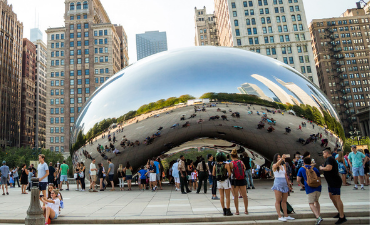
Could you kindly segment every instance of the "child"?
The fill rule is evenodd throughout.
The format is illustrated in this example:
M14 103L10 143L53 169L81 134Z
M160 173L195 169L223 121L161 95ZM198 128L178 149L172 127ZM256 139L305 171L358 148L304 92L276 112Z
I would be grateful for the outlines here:
M146 188L146 186L147 172L148 174L147 170L144 169L144 166L142 166L140 170L138 172L140 176L140 188L143 192Z
M9 181L10 185L10 188L14 188L14 182L13 173L11 173Z
M196 170L195 170L191 173L191 177L193 184L193 189L196 190L197 190L198 186L197 177L198 179L198 174Z

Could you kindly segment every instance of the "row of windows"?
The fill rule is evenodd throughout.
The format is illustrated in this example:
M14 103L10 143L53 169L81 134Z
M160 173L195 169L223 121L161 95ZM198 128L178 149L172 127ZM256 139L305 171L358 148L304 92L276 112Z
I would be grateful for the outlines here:
M51 53L51 57L55 57L64 56L64 51L52 51Z
M59 42L61 43L58 42L56 43L51 43L51 48L64 48L64 42Z
M85 46L89 46L89 41L87 40L85 40L84 43ZM82 46L82 41L77 41L77 46ZM74 47L75 45L74 46L74 41L71 41L70 43L70 47Z
M86 1L84 1L82 5L81 2L77 2L76 5L74 4L76 3L70 3L70 10L75 10L75 6L76 6L77 11L78 10L81 10L83 6L83 9L88 9L88 2Z
M61 77L64 77L64 71L60 71L62 72L51 72L51 77L59 77L59 73Z
M359 20L357 19L349 19L347 22L347 20L331 21L327 21L327 26L340 25L351 24L355 24L359 23ZM364 23L368 23L369 21L369 19L367 18L363 19L361 19L361 22ZM319 22L318 21L317 26L324 26L323 22Z
M64 34L54 34L56 35L52 34L51 36L51 40L57 39L55 40L64 39Z
M50 137L50 143L59 143L59 137ZM60 138L60 143L64 143L64 138L62 135ZM57 148L56 146L55 148ZM57 149L56 150L57 152Z
M81 15L78 15L76 16L78 21L79 20L81 19ZM87 14L83 14L83 19L87 19ZM75 20L73 19L75 18L73 14L71 17L70 15L70 20Z
M54 105L64 104L64 98L59 98L61 99L57 98L55 99L50 99L50 104L52 105L56 104Z
M70 56L74 56L75 54L75 50L70 50ZM89 49L85 48L87 49L84 49L84 54L87 55L89 54ZM81 55L82 54L82 50L80 49L77 50L77 55Z
M266 14L270 14L269 12L269 8L265 8L263 9L259 9L259 14L262 15ZM275 7L274 10L275 13L284 13L284 7ZM299 6L295 6L295 8L292 7L294 6L290 6L290 12L294 12L294 10L298 12L300 11ZM250 15L254 15L254 9L250 9ZM247 10L244 11L245 16L247 16L249 15L249 11ZM237 11L233 11L233 17L237 17Z
M94 41L95 45L102 44L108 44L108 39L106 38L104 39L95 39Z
M51 127L50 129L50 133L64 133L64 127Z
M82 94L82 88L77 88L77 94ZM75 89L71 88L70 90L70 94L73 95L75 94ZM89 94L90 92L90 88L85 88L85 94Z
M104 35L108 35L108 30L98 30L100 31L95 30L94 32L94 36L103 36L103 34L104 32Z
M261 19L261 23L264 24L270 24L271 22L271 18L269 17L262 17ZM255 18L250 18L252 19L246 19L246 25L250 25L252 23L253 26L254 24L255 26L256 22ZM276 17L277 22L286 22L286 17L284 16L281 17L279 16ZM239 26L239 24L238 20L234 20L234 24L235 26ZM295 22L296 20L295 15L292 15L292 21ZM301 21L301 17L297 15L297 17L298 21ZM302 29L303 31L303 26L304 25L300 24L300 28L302 25Z
M59 146L54 146L56 147L52 146L50 148L51 153L52 152L53 152L55 148L55 152L59 152ZM64 146L60 146L60 151L63 152L64 152Z
M82 83L82 79L77 79L77 85L82 85L83 81ZM70 85L73 86L75 84L75 80L70 80ZM85 78L85 84L91 84L89 82L89 78Z
M82 101L82 97L78 97L77 99L77 103L84 103ZM70 98L70 104L75 104L75 98ZM89 97L85 97L85 103L87 101Z
M51 95L64 95L64 89L51 89L50 91Z
M70 24L69 27L70 30L74 30L75 26L74 27L75 24ZM84 24L84 29L88 29L89 27L89 23L84 23L83 26ZM77 26L76 25L77 29L81 29L82 28L82 24L76 24Z
M77 75L80 76L82 75L82 70L77 70ZM85 75L90 75L89 70L90 69L85 69ZM75 71L71 70L73 71L70 71L70 76L74 76L75 75Z
M50 114L59 114L59 111L61 115L62 114L64 113L64 108L50 108Z
M104 77L106 78L102 77L98 78L100 77L96 77L95 79L95 83L99 83L99 79L100 79L100 83L105 83L103 82L109 79L109 77Z
M94 62L96 63L101 62L108 62L109 61L109 57L107 56L103 57L105 56L101 56L99 57L95 57L95 58Z
M82 64L82 58L77 58L77 64ZM74 59L70 59L70 65L74 65L75 64L75 60ZM86 57L84 61L86 62L84 63L89 63L89 58Z
M95 74L104 74L104 73L108 74L109 72L109 68L104 68L106 69L102 68L100 69L95 69Z
M55 66L64 65L64 59L60 60L53 60L49 61L51 62L51 66Z
M53 118L55 117L51 117L50 119L50 123L53 124L64 123L64 117L59 117L61 118L57 117Z
M64 80L59 80L61 81L57 80L51 80L51 84L50 82L51 86L64 86Z
M70 113L75 113L75 108L74 107L70 107ZM80 113L81 109L81 107L77 107L77 113Z
M253 7L253 1L243 1L243 6L246 7ZM258 0L258 5L261 6L266 5L264 6L268 5L268 0ZM283 0L273 0L273 4L276 5L278 4L279 1L279 4L283 4ZM294 0L288 0L288 3L293 3L293 2L294 1L294 3L299 3L298 2L298 0ZM235 2L231 2L232 8L236 8L236 6Z
M82 36L81 32L77 32L77 37L76 35L77 38L81 38ZM75 35L74 33L70 33L70 37L71 39L75 38ZM89 37L89 32L84 32L84 37Z

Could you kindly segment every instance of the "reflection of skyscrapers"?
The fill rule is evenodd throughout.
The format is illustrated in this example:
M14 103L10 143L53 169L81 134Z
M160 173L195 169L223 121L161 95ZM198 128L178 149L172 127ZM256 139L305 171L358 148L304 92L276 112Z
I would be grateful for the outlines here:
M299 100L301 104L310 105L310 106L315 107L319 109L320 108L307 93L298 86L292 82L285 82L279 79L275 78L276 80L277 81L293 93L295 97ZM299 105L301 105L300 104L296 104Z
M253 74L251 76L261 82L268 87L273 94L278 98L280 102L284 104L288 103L290 104L294 104L291 98L283 89L273 82L265 77L261 76L262 75Z
M262 99L270 101L273 101L270 97L266 96L262 90L255 84L247 83L245 83L240 86L242 87L238 87L238 89L242 95L243 94L254 95Z

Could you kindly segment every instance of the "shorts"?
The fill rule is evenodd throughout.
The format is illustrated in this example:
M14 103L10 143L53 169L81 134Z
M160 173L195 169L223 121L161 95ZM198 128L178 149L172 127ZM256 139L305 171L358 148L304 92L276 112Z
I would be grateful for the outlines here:
M68 181L67 176L68 175L62 175L61 174L60 179L61 182L66 181L67 182Z
M59 213L55 212L55 218L54 216L53 220L58 218L58 214Z
M144 185L146 184L146 179L141 179L141 184Z
M108 175L109 177L109 181L113 181L114 174L110 174Z
M230 181L231 180L227 179L223 181L217 181L217 189L223 189L228 190L226 189L231 189Z
M192 179L190 180L194 183L197 182L197 179Z
M42 191L46 190L47 186L48 186L48 182L39 182L39 186L38 184L39 188L39 190Z
M1 176L1 184L4 185L4 184L7 185L7 177L5 177Z
M126 175L126 180L132 180L132 175Z
M318 202L319 198L321 194L322 193L318 191L314 191L316 192L313 192L309 194L307 194L308 199L308 203L311 204L315 203L313 202Z
M156 175L156 180L159 181L161 180L161 175L162 174L158 173Z
M360 167L352 167L353 176L364 176L364 167L362 166Z
M340 195L340 192L341 188L334 188L328 187L328 192L332 194L333 195Z
M96 182L96 175L91 175L91 180L92 182Z
M150 182L155 182L156 180L156 176L157 178L156 173L150 173Z
M174 179L175 183L180 183L180 178L179 177L175 177Z
M231 181L231 185L234 186L246 186L247 185L247 181L244 179L240 180L232 179Z

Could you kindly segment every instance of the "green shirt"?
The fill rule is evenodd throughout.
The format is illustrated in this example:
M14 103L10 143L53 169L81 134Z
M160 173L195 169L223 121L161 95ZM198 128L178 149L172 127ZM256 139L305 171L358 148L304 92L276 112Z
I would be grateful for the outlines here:
M67 175L68 169L69 171L69 166L67 164L63 164L60 166L61 170L61 175Z
M357 150L356 154L352 152L349 154L348 158L350 161L352 165L352 167L359 168L357 167L362 167L363 165L363 158L365 158L365 155L362 153L358 151Z

